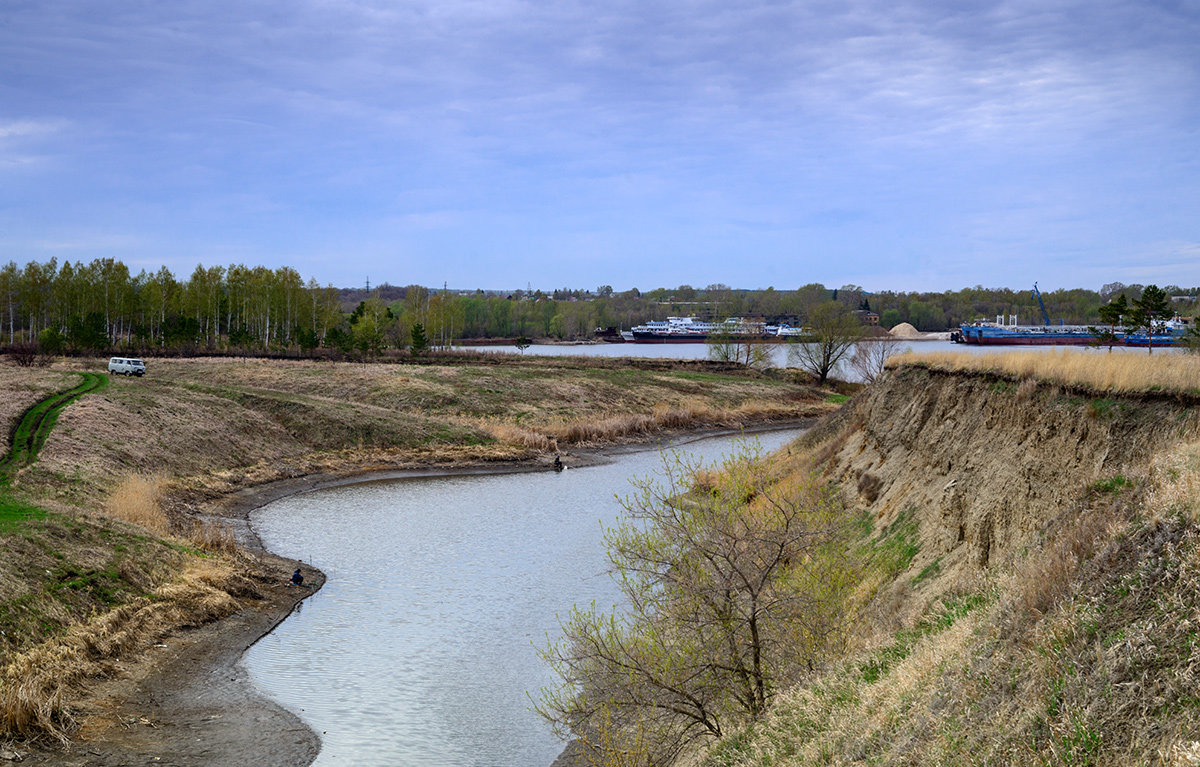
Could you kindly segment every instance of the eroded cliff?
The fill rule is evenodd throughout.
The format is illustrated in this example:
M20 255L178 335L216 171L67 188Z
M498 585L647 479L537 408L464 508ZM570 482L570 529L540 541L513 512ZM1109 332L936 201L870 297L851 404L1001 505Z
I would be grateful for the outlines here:
M859 396L839 422L840 429L825 446L829 471L880 524L889 525L907 511L919 522L922 546L912 566L920 568L939 558L943 568L964 565L984 567L1000 562L1030 544L1032 537L1069 509L1078 505L1087 489L1096 484L1146 474L1153 458L1196 429L1195 410L1180 397L1102 394L1029 379L1019 381L992 374L949 372L907 365L892 372Z

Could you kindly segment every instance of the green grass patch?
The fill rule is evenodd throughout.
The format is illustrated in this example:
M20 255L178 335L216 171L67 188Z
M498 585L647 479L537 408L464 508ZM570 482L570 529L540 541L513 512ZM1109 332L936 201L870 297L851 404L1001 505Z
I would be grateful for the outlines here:
M834 393L825 394L825 401L837 404L840 404L844 403L850 399L850 395Z
M916 576L912 580L912 585L917 585L927 580L937 576L940 572L940 564L943 557L939 557L928 565Z
M1100 493L1115 494L1134 487L1133 481L1123 475L1119 474L1110 478L1099 480L1091 485L1091 489L1095 492Z
M920 549L919 536L919 525L915 515L915 509L910 507L901 512L897 519L885 528L877 539L869 544L868 558L889 575L901 573L909 567Z
M1114 414L1117 408L1117 403L1114 399L1101 398L1091 400L1088 406L1088 413L1091 417L1098 418L1110 416Z
M864 682L873 683L885 676L895 665L909 656L917 642L924 637L940 633L951 627L955 622L988 601L988 597L982 594L973 594L951 599L945 599L912 629L899 631L895 635L895 643L874 653L871 657L859 665L859 674Z
M31 520L40 520L46 518L46 512L42 509L7 496L0 493L0 535L10 534L18 530L22 525Z

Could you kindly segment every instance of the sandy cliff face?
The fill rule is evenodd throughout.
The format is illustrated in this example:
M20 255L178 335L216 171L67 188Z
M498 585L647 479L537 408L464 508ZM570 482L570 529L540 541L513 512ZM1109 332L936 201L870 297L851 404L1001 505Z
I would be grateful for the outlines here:
M840 432L827 443L828 467L860 507L868 510L879 524L891 524L902 514L911 514L920 524L921 550L911 566L915 571L938 559L940 568L993 567L1034 540L1034 536L1063 512L1079 506L1089 485L1144 475L1152 459L1185 434L1196 434L1196 409L1173 399L1138 396L1099 395L1030 380L1020 381L979 374L941 372L914 366L895 370L864 393L844 417Z

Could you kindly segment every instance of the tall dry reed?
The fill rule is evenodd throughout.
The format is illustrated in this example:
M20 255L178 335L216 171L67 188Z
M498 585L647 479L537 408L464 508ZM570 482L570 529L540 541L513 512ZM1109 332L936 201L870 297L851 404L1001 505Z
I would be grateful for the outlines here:
M235 534L231 525L221 520L211 519L192 519L190 529L185 538L199 548L210 552L232 554L239 550Z
M520 425L504 422L503 421L480 421L477 425L499 442L544 452L555 452L558 448L556 441L551 437Z
M133 474L124 479L111 494L105 506L108 515L140 526L160 536L166 536L170 532L168 518L160 504L166 479L158 475L148 475Z
M990 372L1017 378L1033 378L1117 393L1174 392L1194 394L1200 393L1200 355L1161 352L1154 355L1129 351L1110 353L1097 350L1069 349L979 354L962 352L908 353L898 355L887 362L889 368L912 365L947 371L967 371Z
M601 418L547 424L542 430L560 442L579 444L611 442L632 436L652 434L659 431L709 427L740 428L748 423L796 418L802 415L794 403L766 401L748 401L734 407L716 407L703 403L687 403L675 405L659 404L649 413L630 413Z
M1146 505L1152 520L1161 520L1176 513L1196 521L1200 521L1200 441L1180 445L1155 462L1151 469L1150 488Z

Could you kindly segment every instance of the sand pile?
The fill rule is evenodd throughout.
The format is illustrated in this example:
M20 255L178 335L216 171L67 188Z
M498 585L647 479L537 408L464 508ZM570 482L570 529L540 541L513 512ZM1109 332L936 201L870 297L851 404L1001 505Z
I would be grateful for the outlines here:
M893 327L890 332L893 337L904 338L914 338L922 336L922 333L915 328L911 323L903 322Z

